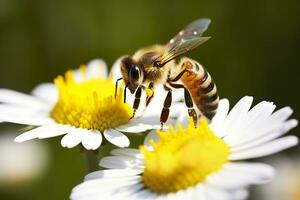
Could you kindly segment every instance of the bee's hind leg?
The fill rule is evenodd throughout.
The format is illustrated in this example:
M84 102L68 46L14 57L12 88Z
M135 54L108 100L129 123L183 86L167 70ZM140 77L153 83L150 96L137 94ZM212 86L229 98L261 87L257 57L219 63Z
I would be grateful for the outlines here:
M131 118L129 119L133 119L135 115L137 109L139 108L141 95L142 93L143 86L142 86L138 87L138 88L135 94L135 99L133 105L133 114Z
M162 111L161 113L160 120L161 126L161 130L163 130L163 125L167 120L169 116L169 113L170 109L169 111L172 101L172 92L171 88L165 85L164 86L165 90L169 91L168 92L164 102L164 106Z
M198 116L194 108L193 109L194 104L193 106L193 101L191 96L189 92L184 86L184 85L172 83L169 82L170 86L172 86L174 88L183 88L184 90L184 95L185 103L188 109L188 114L193 120L195 127L197 126L198 120Z

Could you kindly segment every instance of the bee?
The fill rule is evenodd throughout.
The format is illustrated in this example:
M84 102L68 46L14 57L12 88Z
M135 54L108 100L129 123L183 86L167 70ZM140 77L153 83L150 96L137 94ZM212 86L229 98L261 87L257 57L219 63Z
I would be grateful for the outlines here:
M116 80L116 84L115 97L118 86L118 81L123 80L125 84L124 93L124 102L126 102L126 88L133 94L135 93L135 99L133 105L133 117L140 104L141 95L143 90L146 90L146 108L154 96L154 84L162 84L167 92L160 118L161 127L167 121L172 100L172 88L183 88L185 103L188 109L188 114L193 120L196 127L198 119L198 115L194 107L194 102L198 109L207 119L211 120L215 114L218 106L219 98L216 87L209 73L197 62L188 58L182 58L179 63L175 63L175 59L189 52L207 41L211 37L202 37L202 35L207 29L210 23L210 19L198 19L187 26L176 35L165 45L156 45L141 49L131 56L129 55L122 58L120 68L122 77ZM183 84L177 84L179 80Z

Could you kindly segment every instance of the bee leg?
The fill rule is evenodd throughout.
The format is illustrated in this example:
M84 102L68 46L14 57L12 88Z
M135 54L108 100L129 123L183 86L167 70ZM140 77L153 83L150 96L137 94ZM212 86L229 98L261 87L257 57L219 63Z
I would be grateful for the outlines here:
M184 93L186 106L188 107L188 113L190 117L192 117L194 124L195 128L197 126L198 122L198 116L194 108L193 107L193 102L191 96L189 92L185 87L184 89Z
M124 78L120 78L116 80L115 87L115 94L114 96L116 99L118 87L118 82Z
M172 101L172 92L171 88L167 87L169 86L164 85L164 87L168 92L164 102L164 106L162 111L161 113L160 120L161 126L161 130L163 130L163 125L167 120L169 116L169 109L171 105Z
M130 119L134 118L136 111L138 108L140 104L140 100L142 92L142 86L140 86L137 90L135 94L135 99L133 105L133 114L131 118Z
M126 103L126 90L128 86L126 85L124 88L124 93L123 91L124 95L124 103Z
M177 76L172 79L168 79L168 82L175 82L179 80L187 70L185 69L181 71Z
M184 86L184 85L179 84L169 83L173 88L182 88L184 89L184 93L185 103L188 109L188 113L189 115L193 120L195 126L195 128L198 122L198 116L194 108L193 109L194 104L193 106L193 101L191 96L189 92Z

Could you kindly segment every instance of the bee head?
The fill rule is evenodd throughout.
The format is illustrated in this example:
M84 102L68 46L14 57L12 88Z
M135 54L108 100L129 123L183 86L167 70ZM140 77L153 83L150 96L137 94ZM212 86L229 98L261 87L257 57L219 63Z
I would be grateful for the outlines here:
M143 80L143 72L139 65L135 62L134 61L130 56L127 56L123 58L121 62L121 71L123 79L127 87L130 91L133 94L140 85L142 84Z

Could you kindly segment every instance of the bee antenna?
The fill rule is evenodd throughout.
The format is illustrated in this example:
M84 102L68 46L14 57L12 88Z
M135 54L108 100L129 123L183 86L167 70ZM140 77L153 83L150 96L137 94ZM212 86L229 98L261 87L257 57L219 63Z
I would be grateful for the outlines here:
M124 78L119 78L116 80L115 89L115 96L114 96L116 99L118 87L118 82Z
M126 103L126 90L128 86L128 85L127 83L124 89L124 103Z

